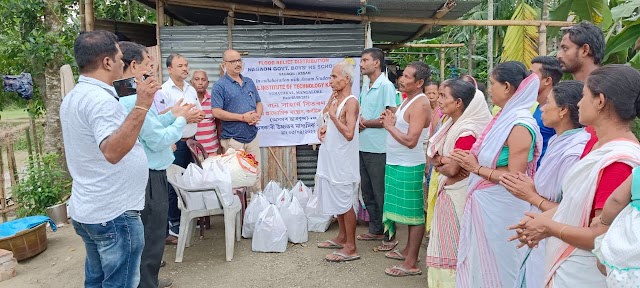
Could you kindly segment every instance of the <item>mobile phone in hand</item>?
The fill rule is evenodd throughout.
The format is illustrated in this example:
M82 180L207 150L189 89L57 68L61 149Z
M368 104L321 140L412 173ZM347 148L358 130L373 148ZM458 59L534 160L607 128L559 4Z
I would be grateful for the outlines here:
M136 91L137 85L135 77L131 77L129 78L121 79L114 81L113 82L113 87L115 88L116 92L119 97L124 97L134 95L136 94Z

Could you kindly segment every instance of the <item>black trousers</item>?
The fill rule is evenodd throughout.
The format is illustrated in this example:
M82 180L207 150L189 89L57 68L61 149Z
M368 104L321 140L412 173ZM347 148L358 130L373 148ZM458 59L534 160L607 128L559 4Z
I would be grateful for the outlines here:
M364 203L369 214L369 233L377 235L381 235L384 234L384 226L382 222L383 209L385 189L385 177L386 153L376 153L362 152L361 150L360 155L360 165L361 187ZM385 241L390 241L387 234L385 234Z
M144 233L145 243L141 259L140 276L139 288L154 288L158 287L158 274L164 250L166 233L166 228L168 209L168 184L165 170L149 170L149 178L145 195L145 207L141 212L141 217L144 227Z

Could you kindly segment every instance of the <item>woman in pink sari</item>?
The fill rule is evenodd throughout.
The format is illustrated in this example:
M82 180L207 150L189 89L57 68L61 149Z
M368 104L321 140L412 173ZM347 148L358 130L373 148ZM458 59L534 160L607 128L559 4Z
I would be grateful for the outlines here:
M562 199L557 208L551 209L541 214L526 213L527 217L512 227L518 234L511 239L517 239L533 248L542 240L548 238L545 249L545 278L543 283L547 287L561 288L592 287L606 287L605 278L596 267L596 257L591 251L594 247L594 239L604 231L589 227L590 221L601 213L607 198L611 195L613 191L631 175L632 168L640 166L640 144L630 129L631 122L640 114L640 72L628 66L622 65L608 65L595 70L588 76L583 91L583 97L579 104L579 119L581 124L592 126L598 138L598 142L587 144L581 160L566 174L562 183Z

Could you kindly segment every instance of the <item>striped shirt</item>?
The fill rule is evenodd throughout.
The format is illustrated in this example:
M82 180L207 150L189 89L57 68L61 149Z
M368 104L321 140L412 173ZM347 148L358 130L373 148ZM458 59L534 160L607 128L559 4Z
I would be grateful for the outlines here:
M197 132L195 136L196 140L201 144L202 144L208 154L217 153L219 146L216 123L215 124L215 119L212 114L211 101L211 96L207 91L201 104L202 108L205 113L205 117L202 121L198 123L197 128Z

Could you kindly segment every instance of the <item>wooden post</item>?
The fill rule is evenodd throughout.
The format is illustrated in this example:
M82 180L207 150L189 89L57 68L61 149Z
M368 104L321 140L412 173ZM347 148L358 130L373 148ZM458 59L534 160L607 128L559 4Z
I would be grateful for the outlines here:
M6 212L4 212L7 206L5 187L4 166L2 154L2 147L0 144L0 209L2 209L2 216L3 222L7 222Z
M33 156L32 143L31 141L30 130L28 126L25 130L26 133L27 149L29 161L31 161L33 160Z
M445 50L444 48L440 48L440 80L442 83L445 79Z
M85 8L84 6L85 12L85 27L86 31L94 31L94 26L95 28L94 21L95 23L94 8L94 1L92 0L85 0Z
M86 31L86 25L85 6L85 2L83 1L79 1L79 13L80 31L82 32Z
M37 155L42 155L42 147L40 142L38 139L37 131L36 127L36 123L34 118L31 118L30 121L31 129L33 132L33 136L34 150Z
M228 12L227 22L228 34L228 49L233 49L233 32L232 32L234 24L234 11L233 9Z
M539 51L538 51L540 56L544 56L547 55L547 29L545 25L541 24L539 28L539 34L538 45Z
M161 38L160 39L161 33L161 27L164 26L165 21L164 12L164 5L163 0L156 0L156 45L159 53L156 55L158 56L156 60L158 68L158 81L162 83L163 77L162 78L163 71L162 60L162 56L160 52Z
M16 169L15 157L13 148L13 144L9 141L8 141L6 149L7 153L7 160L10 177L11 187L15 187L18 181L17 168ZM4 177L4 175L1 176Z

